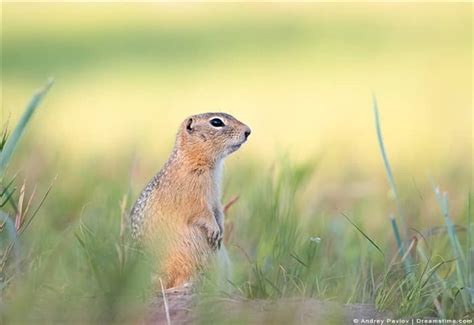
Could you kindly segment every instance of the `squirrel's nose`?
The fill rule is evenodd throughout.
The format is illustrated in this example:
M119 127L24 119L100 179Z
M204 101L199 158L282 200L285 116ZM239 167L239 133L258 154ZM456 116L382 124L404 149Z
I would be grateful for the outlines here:
M247 140L248 137L251 133L251 129L247 127L245 131L244 130L244 135Z

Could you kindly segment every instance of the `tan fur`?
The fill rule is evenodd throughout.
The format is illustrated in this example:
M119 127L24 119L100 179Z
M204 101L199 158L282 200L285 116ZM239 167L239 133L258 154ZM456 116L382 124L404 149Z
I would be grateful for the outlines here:
M205 266L209 257L220 247L223 234L223 209L221 204L220 181L223 159L229 154L237 150L250 133L250 128L226 113L206 113L189 117L182 123L177 135L175 147L168 161L159 173L144 190L135 204L131 215L132 229L135 238L140 239L156 253L160 267L157 275L163 279L167 288L181 285L191 280L198 270ZM215 127L209 122L216 117L224 122L225 126Z

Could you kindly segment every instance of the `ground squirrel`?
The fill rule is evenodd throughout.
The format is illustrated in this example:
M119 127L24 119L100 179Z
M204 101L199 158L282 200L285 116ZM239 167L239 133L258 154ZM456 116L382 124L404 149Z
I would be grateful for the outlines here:
M247 139L251 132L249 127L228 114L222 113L205 113L192 116L183 121L177 134L174 148L167 162L141 193L133 207L130 216L132 236L152 249L159 247L158 259L160 266L158 273L167 288L181 285L191 280L196 271L206 263L208 257L220 249L224 228L224 216L221 201L221 178L223 161L226 156L236 151Z

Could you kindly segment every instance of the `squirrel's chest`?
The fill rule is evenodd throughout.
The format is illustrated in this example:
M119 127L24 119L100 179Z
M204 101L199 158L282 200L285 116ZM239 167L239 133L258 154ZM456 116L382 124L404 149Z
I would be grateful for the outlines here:
M203 210L211 208L220 202L220 176L212 172L190 172L184 177L175 177L164 181L154 194L149 208L155 212L165 215L186 215L199 213Z

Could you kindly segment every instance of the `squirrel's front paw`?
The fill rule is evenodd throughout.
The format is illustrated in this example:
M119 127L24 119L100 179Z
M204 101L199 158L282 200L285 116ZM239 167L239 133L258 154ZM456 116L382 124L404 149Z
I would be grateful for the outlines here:
M220 248L222 240L222 233L218 225L216 224L210 224L212 225L205 224L207 225L202 225L202 227L205 232L207 239L208 242L211 248L215 250Z

